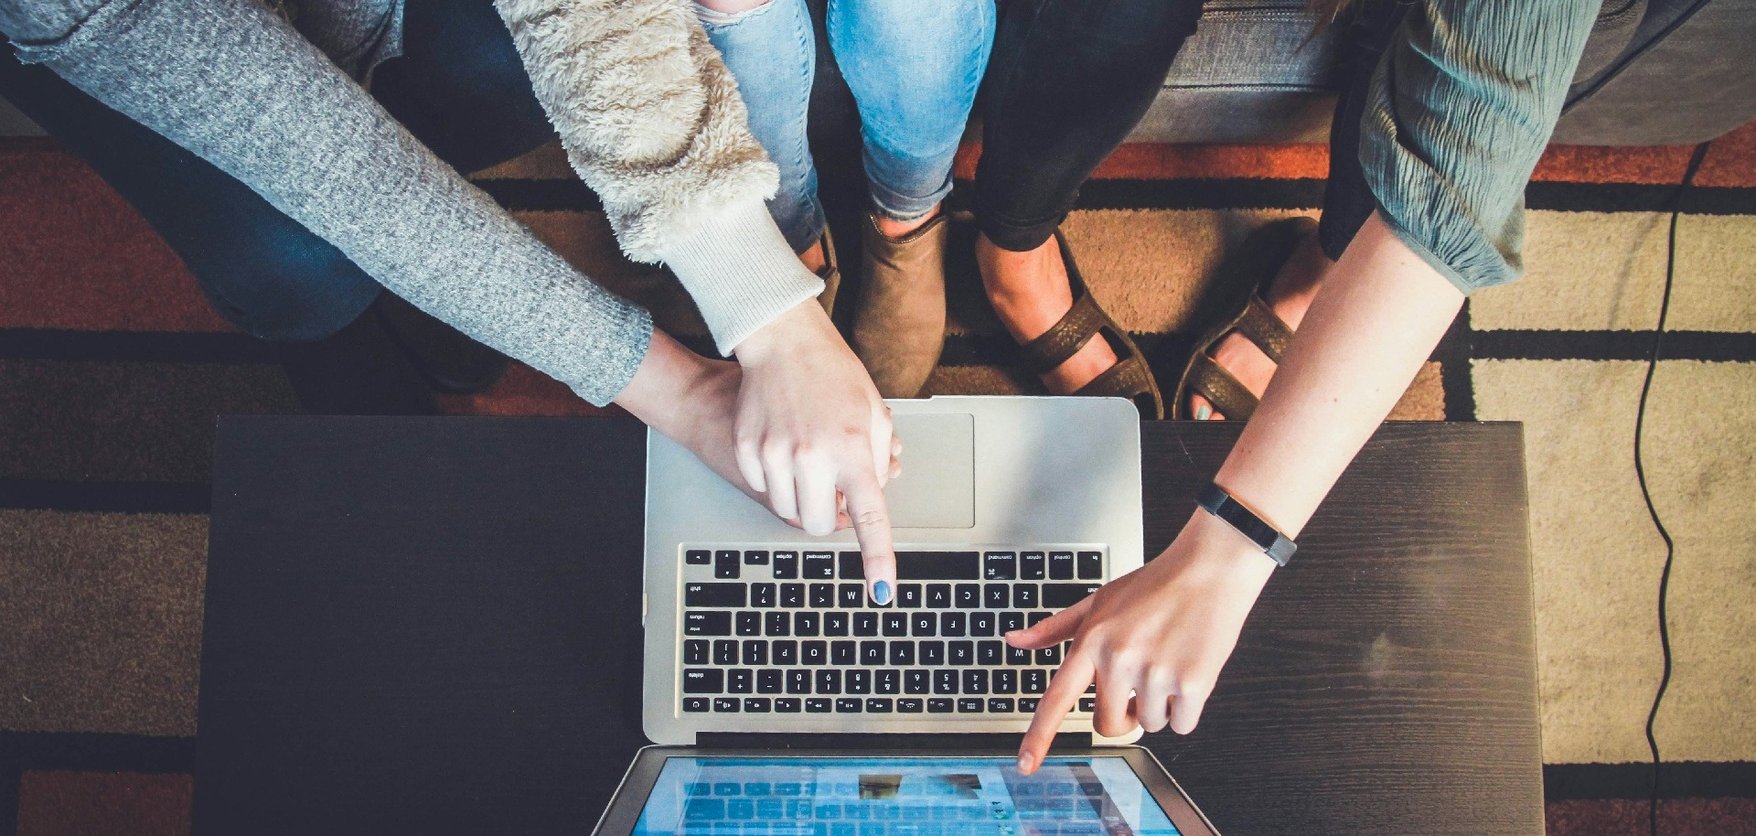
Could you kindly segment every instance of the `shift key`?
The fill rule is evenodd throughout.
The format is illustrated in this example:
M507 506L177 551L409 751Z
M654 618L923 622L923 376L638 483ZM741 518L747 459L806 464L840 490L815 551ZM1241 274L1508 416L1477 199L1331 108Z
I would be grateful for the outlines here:
M1061 609L1074 605L1097 590L1101 584L1086 584L1048 583L1041 586L1041 605L1046 608Z

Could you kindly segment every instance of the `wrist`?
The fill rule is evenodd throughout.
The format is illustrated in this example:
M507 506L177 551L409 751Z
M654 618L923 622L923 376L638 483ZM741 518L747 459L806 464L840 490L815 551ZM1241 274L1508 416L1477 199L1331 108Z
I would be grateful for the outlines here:
M630 381L613 401L644 423L666 435L675 438L681 419L681 409L690 402L687 393L699 385L710 371L707 361L685 348L663 332L655 330L647 352Z
M736 346L733 357L743 368L757 368L777 358L791 353L794 347L817 338L827 330L832 332L834 327L815 299L808 299L785 310L747 336Z
M1178 544L1186 542L1193 560L1202 571L1226 578L1232 584L1258 593L1279 566L1253 542L1224 521L1197 507L1178 536Z

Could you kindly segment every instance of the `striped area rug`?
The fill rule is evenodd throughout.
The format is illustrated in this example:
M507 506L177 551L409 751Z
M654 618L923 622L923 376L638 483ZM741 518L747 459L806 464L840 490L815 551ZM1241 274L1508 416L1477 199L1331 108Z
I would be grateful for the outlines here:
M191 792L212 426L215 414L292 412L292 392L262 347L216 318L177 259L97 177L49 140L0 139L0 834L187 833ZM1634 412L1663 282L1668 209L1688 148L1552 148L1529 189L1528 279L1475 296L1395 412L1400 420L1522 420L1527 434L1549 832L1562 835L1645 832L1651 775L1642 727L1661 668L1654 610L1662 550L1636 490L1631 455ZM1678 540L1670 603L1676 671L1656 729L1665 757L1660 820L1666 834L1756 834L1756 561L1756 192L1756 125L1716 141L1684 206L1678 234L1676 295L1648 415L1647 464L1658 507ZM1318 210L1328 160L1322 146L1126 146L1104 165L1065 227L1094 292L1156 359L1176 356L1196 326L1190 316L1211 267L1257 223ZM480 185L589 274L654 308L665 327L701 343L701 321L665 273L621 261L593 198L552 147L475 176ZM952 270L952 336L930 392L987 393L1041 391L1018 370L966 264ZM519 366L490 392L443 402L459 414L593 414L558 384Z

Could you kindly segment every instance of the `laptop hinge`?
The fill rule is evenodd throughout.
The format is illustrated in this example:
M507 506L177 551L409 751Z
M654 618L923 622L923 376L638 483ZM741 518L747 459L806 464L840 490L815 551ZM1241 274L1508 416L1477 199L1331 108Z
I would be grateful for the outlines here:
M810 734L699 732L696 746L712 748L795 750L820 750L825 749L848 750L900 749L973 750L1014 749L1019 745L1020 735L1000 733L990 734L970 733ZM1051 748L1086 749L1093 745L1092 734L1069 732L1056 735Z

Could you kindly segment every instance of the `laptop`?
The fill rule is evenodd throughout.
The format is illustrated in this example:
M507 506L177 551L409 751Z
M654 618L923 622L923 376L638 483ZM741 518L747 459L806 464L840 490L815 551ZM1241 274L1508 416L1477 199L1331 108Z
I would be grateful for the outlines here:
M1208 834L1213 828L1146 750L1094 733L1089 692L1065 721L1053 752L1031 777L1014 769L1015 748L1067 647L1024 652L1005 645L1004 633L1039 621L1143 563L1139 425L1135 406L1122 398L936 397L889 402L904 449L904 471L886 487L896 543L897 586L892 604L878 607L867 596L860 553L851 531L817 539L781 522L665 437L649 433L645 543L643 727L653 744L637 757L599 824L600 833L683 834L1067 833Z

